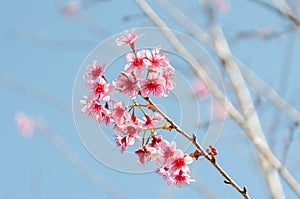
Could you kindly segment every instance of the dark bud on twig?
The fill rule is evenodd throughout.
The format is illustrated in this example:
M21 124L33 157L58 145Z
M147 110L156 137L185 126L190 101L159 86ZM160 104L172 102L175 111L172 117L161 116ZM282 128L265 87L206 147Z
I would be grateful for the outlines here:
M204 154L201 153L197 150L195 150L195 151L189 154L189 156L190 156L196 159L197 161L198 159L198 158Z
M243 189L243 193L247 193L247 189L244 185Z
M226 184L230 184L232 183L228 180L224 180L224 183Z
M197 138L195 133L194 133L192 138L194 143L195 141L196 143Z

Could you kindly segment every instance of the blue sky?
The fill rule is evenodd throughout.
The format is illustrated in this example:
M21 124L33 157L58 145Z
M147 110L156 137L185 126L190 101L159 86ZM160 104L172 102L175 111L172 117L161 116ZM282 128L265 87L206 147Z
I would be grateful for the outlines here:
M15 113L20 111L37 118L43 118L53 131L79 156L81 160L107 183L114 187L126 198L181 198L187 195L191 198L205 198L202 188L207 188L222 198L236 198L240 197L232 188L223 184L223 180L208 163L203 160L193 163L192 172L198 181L193 186L182 189L167 186L160 177L152 173L146 174L131 174L117 171L102 164L87 151L78 136L71 112L67 111L71 108L73 86L78 71L82 63L91 50L103 40L126 29L153 26L132 0L119 1L115 0L94 3L82 10L84 21L64 16L59 12L59 7L68 1L40 1L36 0L20 1L1 1L0 12L0 38L1 60L0 70L1 80L0 85L1 99L0 110L1 132L3 136L0 142L0 155L2 159L0 167L0 198L44 199L57 198L109 198L103 191L89 181L60 154L44 135L36 133L29 139L22 138L15 127L14 118ZM299 90L300 58L299 33L288 33L279 38L270 40L248 39L238 42L229 39L233 54L248 66L272 87L280 93L300 111ZM240 185L246 185L252 198L269 198L261 175L257 168L256 157L252 156L252 145L244 137L242 130L231 121L227 121L217 146L219 152L218 161ZM267 27L273 30L282 30L287 26L288 22L248 1L239 1L231 0L229 13L220 13L218 17L227 37L232 38L238 31ZM203 11L196 1L187 2L176 0L175 4L196 22L203 27L207 25ZM281 116L278 131L267 134L268 140L275 140L274 151L281 157L283 145L282 141L288 134L287 125L291 124L285 116ZM298 155L300 138L299 131L296 130L287 165L296 178L300 182L300 160ZM263 113L261 121L266 132L274 120L275 109L264 99L264 103L258 107L259 112ZM154 0L150 2L162 18L167 21L172 29L186 33L188 32L177 24L158 7ZM21 84L30 90L12 88L12 83L4 85L4 79L9 79L15 86ZM55 106L53 98L66 105L65 109ZM284 184L288 198L297 197ZM123 21L123 17L130 15L135 16L131 21ZM38 99L35 95L41 96L40 91L46 95L46 100ZM284 54L290 54L287 62ZM282 83L287 85L280 89ZM204 45L209 53L212 52ZM230 96L230 90L226 90Z

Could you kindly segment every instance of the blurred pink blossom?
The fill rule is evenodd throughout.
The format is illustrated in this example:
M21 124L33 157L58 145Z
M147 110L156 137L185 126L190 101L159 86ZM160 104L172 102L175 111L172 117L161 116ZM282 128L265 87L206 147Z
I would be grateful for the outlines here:
M64 5L62 5L60 9L61 11L64 15L68 15L70 16L74 15L78 13L81 7L81 1L77 0L72 0L74 1L71 1Z
M15 116L15 120L17 127L20 132L20 133L23 137L27 138L31 137L31 136L33 132L35 127L35 123L33 119L29 117L22 112L17 112Z
M220 121L225 120L229 118L229 115L225 108L224 104L222 103L224 102L215 101L213 103L212 101L211 108L211 113L213 117L213 119L218 120Z
M209 91L204 81L198 78L197 78L193 81L193 85L194 93L197 97L202 98L206 98L208 96L209 92Z
M215 0L215 4L218 10L222 12L227 12L229 10L230 6L228 2L226 1L228 0Z

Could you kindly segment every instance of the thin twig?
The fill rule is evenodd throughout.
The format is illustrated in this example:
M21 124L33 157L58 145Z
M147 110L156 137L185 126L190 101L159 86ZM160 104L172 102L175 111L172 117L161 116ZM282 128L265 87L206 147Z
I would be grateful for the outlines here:
M20 81L6 74L2 74L0 70L0 83L2 83L6 85L12 89L27 96L37 99L50 105L52 105L64 111L68 112L72 112L71 106L66 101L39 89L31 86L26 83Z
M215 159L209 156L209 155L202 147L197 141L196 136L194 133L192 138L190 135L189 135L183 130L171 119L162 111L159 108L150 98L144 98L151 106L153 109L155 111L161 115L166 121L170 123L173 129L174 129L183 136L187 139L200 151L201 155L203 155L218 171L225 179L224 183L229 184L233 187L246 199L250 199L249 195L248 195L246 187L240 188L238 184L229 176L215 160Z
M256 38L268 40L272 39L276 39L280 37L284 34L289 32L292 30L290 26L280 31L278 31L270 30L266 28L262 28L251 30L245 31L241 31L237 33L232 37L233 41L238 41L248 39Z
M300 23L298 19L297 19L295 15L289 7L284 1L274 0L273 1L274 6L267 2L259 0L249 0L249 1L256 3L280 16L281 16L286 19L290 20L295 28L299 31L300 31Z

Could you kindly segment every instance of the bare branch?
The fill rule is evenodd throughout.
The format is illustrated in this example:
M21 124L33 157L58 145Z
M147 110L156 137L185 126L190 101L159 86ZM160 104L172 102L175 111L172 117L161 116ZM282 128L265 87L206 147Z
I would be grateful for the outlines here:
M286 1L280 0L272 0L272 1L275 6L272 5L264 1L258 0L249 0L262 6L280 16L281 16L286 19L290 20L295 28L296 29L299 31L300 31L300 23L298 19L297 19L295 15L289 7L285 2Z
M288 117L290 117L295 124L300 124L300 113L293 107L284 99L273 89L271 88L262 80L252 71L242 63L239 63L239 67L240 67L243 74L247 80L248 81L258 90L266 96L275 107L286 113Z
M210 21L212 39L213 46L212 46L220 61L223 65L231 81L233 88L235 91L241 108L246 118L246 123L247 127L246 134L250 134L254 136L259 138L262 145L269 150L270 150L262 129L259 118L256 111L249 89L242 75L237 62L233 58L231 51L223 33L222 29L217 23L212 16L212 9L209 1L205 1L206 3L207 11ZM266 179L268 187L273 198L281 199L285 197L279 176L277 172L265 158L265 157L258 153L259 161L262 170ZM254 142L253 140L250 141Z
M46 92L33 87L25 83L15 79L11 77L6 74L2 74L0 70L0 83L2 83L6 85L12 89L18 92L23 94L34 98L46 103L50 105L52 105L64 111L72 113L72 109L70 105L65 101L57 97Z

